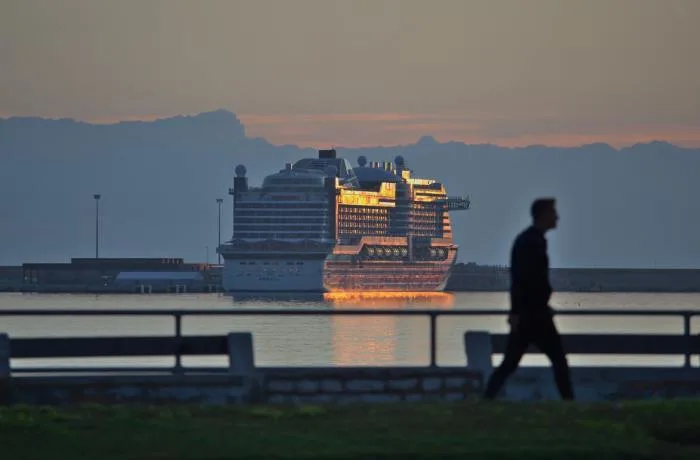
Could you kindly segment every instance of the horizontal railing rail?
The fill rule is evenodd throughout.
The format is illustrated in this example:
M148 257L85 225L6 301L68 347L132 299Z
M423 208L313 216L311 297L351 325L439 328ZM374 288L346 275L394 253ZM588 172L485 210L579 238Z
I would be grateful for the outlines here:
M262 309L242 308L237 310L199 309L174 310L158 309L122 309L118 310L94 309L56 310L52 309L30 310L20 309L0 310L0 317L54 317L125 316L142 317L146 316L171 317L174 321L174 336L156 337L22 338L12 338L12 358L112 356L176 356L175 369L181 368L181 355L213 355L226 353L225 337L209 336L183 336L182 331L182 321L184 317L233 316L372 316L425 317L429 319L430 367L437 367L437 318L445 317L503 316L509 314L508 310L480 309L458 310L416 309L397 310L391 309ZM685 366L690 367L692 355L700 354L700 337L691 335L691 319L700 315L700 311L686 310L594 309L556 310L555 316L589 316L610 317L614 316L677 317L683 320L683 332L677 335L629 334L563 334L563 341L568 353L579 354L676 354L685 356ZM492 334L493 353L502 353L508 336L501 334ZM85 351L78 350L87 344L86 340L91 341ZM4 332L0 323L0 333Z
M207 336L153 337L137 336L133 337L100 337L34 338L11 338L11 358L68 358L101 357L169 356L184 355L198 356L211 355L222 355L228 353L226 336Z
M700 336L692 336L661 334L649 335L645 334L562 334L562 342L567 354L614 355L671 355L700 354ZM507 334L491 334L492 353L501 354L505 352L508 338ZM528 353L542 353L533 347L528 349Z

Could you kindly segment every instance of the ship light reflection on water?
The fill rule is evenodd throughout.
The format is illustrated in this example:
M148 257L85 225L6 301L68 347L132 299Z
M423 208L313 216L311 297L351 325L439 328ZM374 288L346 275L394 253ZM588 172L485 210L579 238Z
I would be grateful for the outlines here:
M423 317L405 317L377 315L373 316L331 316L333 357L335 365L346 366L381 366L416 365L415 358L420 356L420 361L427 361L429 346L427 333L428 319ZM454 305L454 294L442 292L332 292L324 294L324 301L335 307L344 309L399 310L415 307L419 308L452 309Z
M441 307L439 308L450 309L454 306L455 297L453 294L444 292L390 292L336 291L322 294L324 301L332 306L373 307L377 309L385 308L398 307L418 306L422 308Z

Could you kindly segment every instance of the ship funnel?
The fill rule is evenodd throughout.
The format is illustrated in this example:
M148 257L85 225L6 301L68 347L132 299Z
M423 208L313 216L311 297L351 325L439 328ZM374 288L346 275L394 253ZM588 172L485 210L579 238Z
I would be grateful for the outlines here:
M326 150L319 150L319 159L335 159L336 157L336 153L335 149L328 149Z
M334 165L328 165L324 170L326 176L331 177L337 177L338 172L338 168Z
M235 169L236 176L234 179L234 186L232 191L235 199L235 194L242 192L246 192L248 188L248 180L246 176L246 169L244 165L238 165Z
M292 171L293 167L292 163L286 163L285 166L285 170L288 171Z

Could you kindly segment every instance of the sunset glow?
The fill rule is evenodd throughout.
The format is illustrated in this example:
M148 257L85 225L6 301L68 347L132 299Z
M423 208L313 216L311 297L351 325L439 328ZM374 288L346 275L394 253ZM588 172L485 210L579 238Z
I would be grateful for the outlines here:
M700 126L689 124L630 124L597 130L580 128L569 131L557 130L547 131L548 119L554 127L558 124L554 115L550 114L537 116L541 126L531 131L518 125L520 120L526 125L527 118L512 115L508 121L495 115L483 114L476 116L398 113L389 112L385 113L359 113L276 115L243 114L237 116L243 124L249 137L261 137L276 145L286 144L309 148L322 148L330 146L353 148L372 147L383 147L415 144L422 136L431 136L439 142L461 142L467 144L490 144L513 148L534 145L545 145L555 147L572 147L595 143L605 143L617 148L621 148L653 141L665 141L685 148L700 148ZM110 116L79 120L89 123L103 125L140 121L149 122L176 116L193 116L198 113L181 114L161 114ZM52 119L66 118L48 114L39 116ZM507 124L508 129L499 134L500 124ZM0 118L9 118L14 114L0 113Z
M521 147L531 145L543 145L563 147L571 147L594 143L606 143L617 148L653 141L665 141L684 147L700 147L700 127L688 125L673 126L657 125L631 125L598 131L576 132L547 132L547 116L542 123L542 127L535 132L525 132L515 135L499 134L495 125L501 121L496 117L471 117L454 115L383 113L369 114L287 115L241 115L240 119L246 127L247 135L254 137L262 137L275 144L291 144L303 147L319 148L328 145L356 148L364 147L404 145L416 143L422 136L431 136L440 142L462 142L468 144L493 144L508 147ZM517 119L510 124L517 125Z
M0 49L0 116L32 116L76 119L100 124L154 119L226 109L238 115L250 137L262 137L275 144L289 144L305 147L355 147L408 145L427 135L441 142L485 143L508 147L539 145L567 147L604 142L618 148L659 139L684 147L700 147L700 120L697 105L700 65L697 57L699 1L680 0L671 7L658 0L595 2L548 2L546 6L532 6L530 2L383 0L266 2L262 1L189 2L185 1L161 2L64 0L57 2L14 1L0 16L3 45Z

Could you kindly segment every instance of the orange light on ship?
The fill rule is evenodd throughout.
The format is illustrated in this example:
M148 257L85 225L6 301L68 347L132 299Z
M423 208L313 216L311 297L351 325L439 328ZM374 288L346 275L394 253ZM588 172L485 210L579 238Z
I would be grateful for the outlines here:
M389 308L393 307L412 306L419 305L429 307L453 308L455 297L453 294L445 292L396 292L388 291L384 292L380 291L373 292L351 291L334 291L332 292L324 293L324 301L334 306L351 306L380 308L384 307Z

